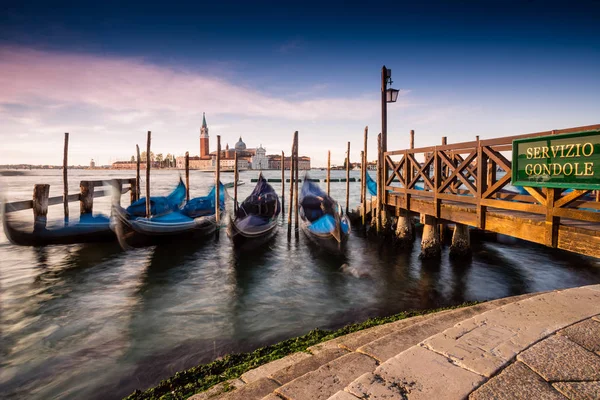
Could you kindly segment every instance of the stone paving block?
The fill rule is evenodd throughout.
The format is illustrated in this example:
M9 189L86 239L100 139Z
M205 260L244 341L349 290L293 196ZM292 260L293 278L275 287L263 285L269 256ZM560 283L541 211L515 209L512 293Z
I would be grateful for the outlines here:
M338 391L337 393L330 397L329 398L328 400L357 400L357 397L356 397L349 393L344 391Z
M367 344L357 349L357 351L371 356L382 362L387 360L433 335L453 326L457 323L465 319L477 314L491 306L486 303L476 306L455 310L442 314L433 316L430 318L414 324L398 331L393 332L381 338Z
M406 399L408 394L406 388L394 382L386 382L379 374L371 373L367 373L358 378L349 385L345 389L353 394L357 397L363 399L383 400L384 399Z
M373 373L364 375L347 386L346 390L359 398L374 399L396 399L400 398L409 400L432 399L463 399L484 381L484 377L461 368L451 363L448 358L418 346L414 346L379 366Z
M338 348L324 350L312 356L303 359L293 364L279 370L268 377L282 385L291 381L307 373L315 370L327 363L348 353L345 349Z
M553 386L571 400L595 400L600 399L600 381L594 381L592 382L559 382L553 383Z
M289 400L325 400L343 388L359 376L367 372L373 371L378 365L375 360L365 355L357 353L351 353L336 359L322 366L318 369L308 373L282 386L275 391L278 394Z
M582 347L563 336L557 335L553 335L518 355L517 359L524 363L548 381L569 381L600 380L600 357L588 351Z
M364 345L396 331L403 329L409 326L427 319L429 316L417 316L377 326L361 331L355 332L351 334L341 337L338 346L348 350L353 351Z
M588 319L559 331L558 334L566 337L570 340L576 343L590 351L595 352L600 352L600 322Z
M557 391L547 382L521 362L515 362L506 368L498 375L492 378L487 382L476 390L469 396L469 400L484 400L493 399L497 400L520 399L526 399L563 400L566 398Z
M276 389L279 385L270 379L262 378L229 392L215 398L219 400L256 400L261 399Z
M538 341L560 329L600 313L600 292L584 288L576 288L565 291L551 292L506 305L461 322L449 329L424 341L422 345L452 359L457 365L487 377L491 376L510 361L520 352Z
M273 361L248 371L241 375L241 379L246 383L252 382L264 377L267 377L280 370L303 360L313 356L304 352L297 352Z
M203 392L191 396L188 400L205 400L212 399L226 392L240 387L246 385L243 381L238 378L236 378L215 385Z

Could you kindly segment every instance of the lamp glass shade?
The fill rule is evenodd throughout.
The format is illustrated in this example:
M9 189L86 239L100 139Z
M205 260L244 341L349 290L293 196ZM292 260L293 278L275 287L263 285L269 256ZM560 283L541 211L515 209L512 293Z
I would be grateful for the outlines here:
M399 90L397 89L390 88L386 90L386 102L391 103L396 102L399 92Z

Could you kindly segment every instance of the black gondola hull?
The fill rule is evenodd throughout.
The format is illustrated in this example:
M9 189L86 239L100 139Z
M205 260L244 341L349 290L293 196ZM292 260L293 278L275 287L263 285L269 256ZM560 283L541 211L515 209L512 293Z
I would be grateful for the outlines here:
M7 209L8 205L5 203L2 209L2 223L5 234L12 244L22 246L37 246L78 244L106 242L114 241L116 237L114 233L110 228L109 222L103 223L74 223L68 226L51 229L34 229L31 231L23 231L14 226L8 217L9 210Z
M129 219L128 215L124 209L118 206L113 206L114 228L121 247L125 249L151 246L184 241L195 241L205 239L216 233L217 225L215 217L204 219L201 223L184 225L179 229L169 229L169 231L160 231L150 232L146 229L142 229L137 221Z
M228 225L227 233L236 248L243 249L251 249L264 244L274 238L278 231L278 224L276 219L263 226L257 227L251 230L241 228L238 223L238 220L231 219Z

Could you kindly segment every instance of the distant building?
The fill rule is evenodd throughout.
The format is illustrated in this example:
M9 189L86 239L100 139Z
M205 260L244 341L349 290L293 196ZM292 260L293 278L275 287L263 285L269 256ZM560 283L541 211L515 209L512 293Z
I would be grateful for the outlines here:
M90 164L90 168L92 169L96 167L95 161L92 159L91 158Z
M111 168L114 169L122 169L133 170L137 168L137 162L125 161L117 161L113 163L112 162ZM160 164L156 161L152 161L151 163L151 167L154 168L159 168ZM140 165L140 169L146 170L146 162L141 160Z
M281 169L281 155L270 155L267 157L268 161L269 169ZM307 170L311 169L311 161L310 157L302 156L298 156L298 168L301 170ZM284 157L284 169L290 170L291 165L291 157Z

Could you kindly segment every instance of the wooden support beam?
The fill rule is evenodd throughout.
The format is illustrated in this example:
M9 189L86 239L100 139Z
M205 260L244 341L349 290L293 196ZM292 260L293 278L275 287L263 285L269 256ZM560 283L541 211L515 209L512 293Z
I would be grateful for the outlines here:
M560 195L560 189L547 188L545 189L546 197L546 216L545 220L546 224L545 237L545 245L551 247L556 248L558 245L558 230L560 222L560 218L554 215L554 211L555 201Z

